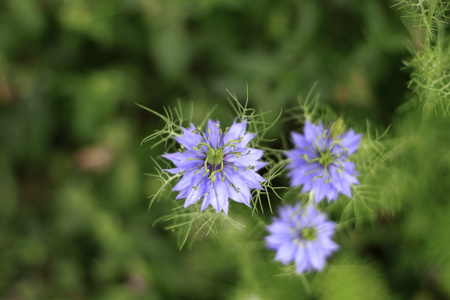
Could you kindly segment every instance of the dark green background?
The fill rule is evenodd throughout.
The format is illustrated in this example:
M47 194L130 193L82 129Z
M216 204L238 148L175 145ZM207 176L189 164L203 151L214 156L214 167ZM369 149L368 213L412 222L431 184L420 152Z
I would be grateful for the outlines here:
M191 249L178 250L176 238L160 225L153 227L152 223L172 207L171 201L163 198L147 212L148 196L157 190L159 183L143 174L153 172L152 157L164 153L163 146L150 150L150 144L140 145L141 139L164 125L155 116L135 106L137 102L161 113L164 106L175 105L179 98L185 110L193 103L193 120L199 123L214 104L219 105L212 117L222 119L224 124L230 124L234 117L227 100L226 88L243 100L248 83L250 106L275 113L268 118L275 118L278 112L297 105L297 97L306 95L316 80L321 101L363 128L368 118L375 127L386 128L396 108L404 102L409 74L401 68L410 55L404 45L410 38L392 1L374 0L306 0L302 1L182 0L3 0L0 4L0 299L251 299L243 295L252 282L239 265L255 260L242 249L230 249L212 237L198 240ZM395 264L395 252L377 253L393 240L383 238L384 227L373 233L368 227L357 234L369 237L371 247L342 246L382 261L379 265L388 281L398 277L406 279L386 284L402 299L435 299L419 297L424 280L420 272L410 274L411 268ZM301 130L296 122L279 122L270 133L271 137L287 136L288 129ZM439 297L440 291L432 285L425 284L425 295ZM290 298L280 288L265 296L275 299ZM258 243L255 248L262 259L273 258ZM293 286L301 284L294 275L284 280ZM261 282L281 283L267 275Z

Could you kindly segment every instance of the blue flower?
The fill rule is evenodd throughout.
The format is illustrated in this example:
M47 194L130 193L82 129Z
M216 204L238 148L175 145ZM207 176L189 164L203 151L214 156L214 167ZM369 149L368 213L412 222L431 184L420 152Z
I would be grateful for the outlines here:
M291 131L291 137L294 144L295 148L286 152L286 156L292 161L286 166L289 169L288 176L291 182L291 186L296 186L303 185L301 192L308 192L312 190L316 202L320 202L323 198L327 198L329 202L337 200L339 192L351 198L352 194L351 189L351 184L360 184L355 176L358 175L353 162L348 161L348 157L356 151L359 145L362 135L356 134L354 130L342 133L342 127L339 121L332 124L330 128L324 128L322 121L317 125L307 122L305 123L303 135Z
M248 143L256 136L252 133L245 133L247 121L240 123L235 122L223 132L220 127L220 123L209 120L206 133L202 132L193 125L188 129L182 127L183 135L174 139L180 144L180 152L161 155L172 161L176 167L165 171L175 174L181 172L183 176L172 190L180 192L175 199L186 199L184 206L187 207L202 199L201 211L211 204L219 214L222 210L228 215L228 198L250 206L251 195L250 188L262 189L260 183L265 179L256 172L267 164L258 160L263 156L263 150L250 148Z
M338 249L338 245L331 239L335 231L335 223L331 221L326 221L326 215L319 212L311 206L305 209L301 209L300 204L293 206L287 205L279 209L280 218L273 218L273 223L267 226L270 235L265 238L268 249L276 251L275 260L279 261L283 264L287 264L293 261L295 262L297 273L302 273L313 270L322 270L326 264L326 260L332 253Z

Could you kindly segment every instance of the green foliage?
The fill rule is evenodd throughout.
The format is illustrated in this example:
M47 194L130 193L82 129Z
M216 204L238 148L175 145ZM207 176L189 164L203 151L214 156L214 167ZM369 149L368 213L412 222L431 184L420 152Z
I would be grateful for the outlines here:
M449 85L450 75L448 66L450 62L450 40L445 34L450 6L447 1L433 0L419 0L421 1L401 0L398 4L401 9L409 19L415 32L413 32L413 40L409 47L414 56L407 64L408 69L412 70L410 85L419 97L425 109L437 113L448 115L450 106L450 89Z
M446 21L448 18L447 13L450 5L447 1L437 0L397 0L397 6L401 9L404 16L417 27L425 32L424 45L429 46L436 38L439 27L446 25Z
M448 234L450 162L449 153L449 77L448 1L417 0L387 1L372 0L284 1L192 0L109 1L6 0L0 3L0 299L238 299L447 299L450 295L450 246ZM326 208L331 218L340 223L335 239L341 248L322 273L295 275L292 266L282 267L264 245L265 227L281 202L310 201L308 195L299 195L299 189L285 189L283 149L289 149L289 131L301 132L304 120L331 122L339 119L365 136L355 158L362 186L354 186L354 199L343 198ZM200 214L195 206L185 210L177 207L183 202L174 202L170 188L176 179L161 171L167 162L155 158L174 149L173 139L189 121L201 127L209 116L230 125L235 117L251 119L249 130L258 134L254 142L266 150L269 163L264 175L267 180L264 191L254 191L253 209L232 204L233 218L208 212ZM311 95L296 101L296 95L307 95L311 89ZM404 100L408 81L411 91ZM152 113L135 106L138 102ZM138 142L150 132L143 145ZM158 180L144 173L156 173Z
M395 299L389 291L388 284L378 269L373 264L367 263L363 263L352 257L340 257L335 260L323 273L319 273L315 279L315 287L317 288L319 299L325 299L329 300L338 299L368 299L372 300L381 299Z

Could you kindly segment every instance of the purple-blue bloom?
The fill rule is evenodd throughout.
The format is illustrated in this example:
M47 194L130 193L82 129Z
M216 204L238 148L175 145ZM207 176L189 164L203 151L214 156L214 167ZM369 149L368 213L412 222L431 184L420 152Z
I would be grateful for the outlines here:
M175 199L186 198L184 206L187 207L202 199L201 211L211 204L219 214L222 210L228 215L228 198L250 206L251 195L250 188L262 189L260 183L266 180L256 172L267 164L258 160L263 156L263 150L250 148L248 143L256 136L252 133L246 133L246 119L241 123L234 123L224 131L221 130L219 122L208 120L207 132L203 133L192 124L189 129L183 128L183 135L174 139L181 145L180 152L161 155L172 161L176 167L165 171L175 174L181 172L183 176L172 190L180 192Z
M301 192L308 192L312 190L316 202L320 202L323 198L327 198L329 202L337 200L339 192L351 198L352 194L351 189L351 184L360 184L355 176L358 175L353 162L348 161L348 157L356 151L359 145L362 135L356 133L352 129L342 134L339 121L332 124L329 128L325 128L321 121L317 126L307 121L304 127L304 134L299 134L291 131L291 138L296 148L285 152L286 156L292 161L286 166L289 169L288 176L293 187L303 185Z
M332 253L338 249L338 245L331 239L335 231L335 223L326 219L326 215L321 213L311 206L302 209L299 203L294 206L286 205L279 209L279 218L273 218L273 223L267 226L270 235L265 238L268 249L276 251L275 260L279 261L283 264L287 264L294 261L296 266L296 271L298 274L313 270L322 270L326 264L326 260Z

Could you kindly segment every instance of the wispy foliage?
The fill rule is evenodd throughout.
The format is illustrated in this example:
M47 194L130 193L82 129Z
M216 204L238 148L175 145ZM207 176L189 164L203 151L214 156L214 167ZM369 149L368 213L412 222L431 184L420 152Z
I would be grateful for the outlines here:
M330 107L324 104L319 101L320 95L316 90L319 82L315 82L305 97L298 97L298 106L293 108L288 111L289 115L288 121L292 120L304 124L306 120L312 123L316 123L320 120L326 124L330 122L335 121L338 117L336 113L334 113Z
M413 26L425 32L425 38L424 43L428 44L436 38L437 32L440 26L445 25L448 18L447 13L450 7L450 3L446 1L436 0L398 0L396 5L402 12L405 18L410 22L412 22Z
M418 95L420 100L423 104L426 111L433 111L437 114L450 115L450 49L449 44L447 41L441 46L424 47L411 61L408 65L413 68L413 70L409 87L413 89Z
M417 94L425 110L446 115L450 113L450 46L448 37L445 36L445 28L448 24L450 5L449 1L431 0L400 0L397 5L403 12L407 18L407 25L411 25L412 41L410 46L413 56L411 60L406 63L408 68L412 71L409 87Z
M198 237L212 235L217 236L219 232L219 226L231 226L236 229L241 229L245 226L232 218L224 214L218 214L213 207L209 207L202 212L200 210L200 204L197 203L186 208L181 204L175 206L170 214L160 217L153 223L155 224L159 223L170 224L165 226L166 230L176 231L178 244L180 249L184 247L190 236L191 236L191 244Z

